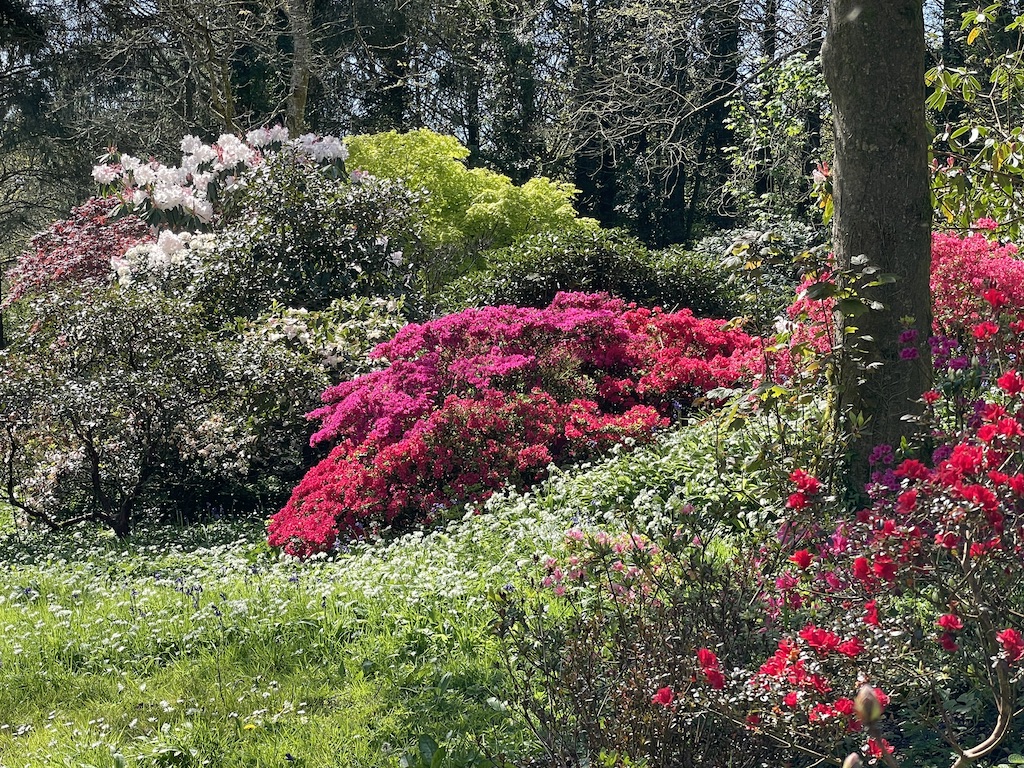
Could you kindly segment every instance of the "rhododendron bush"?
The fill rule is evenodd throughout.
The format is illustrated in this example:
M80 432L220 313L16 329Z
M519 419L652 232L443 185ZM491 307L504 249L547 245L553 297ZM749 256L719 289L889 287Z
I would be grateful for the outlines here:
M543 476L548 464L591 457L622 441L644 442L674 414L714 387L735 385L760 369L760 345L741 331L727 329L722 321L697 319L687 310L671 313L635 307L605 295L561 294L546 308L491 307L469 310L419 325L409 325L375 351L389 366L326 390L323 407L310 414L322 424L311 440L314 445L335 445L328 457L312 469L268 527L271 544L302 555L330 548L342 536L351 536L386 525L430 519L449 507L485 497L501 485L526 486Z
M571 764L564 749L615 749L620 755L659 764L724 763L753 755L768 763L799 759L834 760L851 751L887 765L941 764L951 750L954 768L997 757L1021 735L1013 730L1024 678L1024 587L1019 577L1024 561L1024 381L1018 353L1024 331L1013 250L976 235L965 238L936 236L936 286L956 282L949 294L936 294L938 328L951 335L932 338L937 386L922 397L919 436L902 446L876 446L866 505L850 508L820 479L782 455L776 519L765 533L737 536L725 520L687 504L672 518L630 519L622 534L574 528L562 549L543 561L537 596L503 597L499 609L507 628L509 670L523 682L518 703L549 727L536 730L558 765ZM628 721L617 742L604 739L601 722ZM913 359L921 340L908 333L901 338L905 359ZM804 298L803 317L827 303ZM708 729L724 736L702 742L691 737ZM562 660L558 668L543 665L553 654ZM832 320L824 308L818 323Z

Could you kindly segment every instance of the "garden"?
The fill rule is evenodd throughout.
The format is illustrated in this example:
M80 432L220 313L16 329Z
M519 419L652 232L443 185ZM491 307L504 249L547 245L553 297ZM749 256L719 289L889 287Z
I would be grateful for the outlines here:
M600 206L600 191L565 173L503 172L464 137L415 126L337 134L306 129L295 101L242 131L221 103L222 129L179 133L173 146L109 146L88 168L90 193L37 224L6 263L0 310L0 766L91 768L142 766L362 766L366 768L670 768L692 766L1024 766L1024 366L1024 259L1019 254L1024 166L1017 116L1024 21L999 5L956 13L955 44L926 72L924 16L867 14L865 43L836 28L857 21L831 2L823 58L765 56L758 82L712 115L734 138L711 153L729 167L700 221L676 238L623 179L615 214ZM868 105L836 77L846 57L910 29L921 48L893 46L891 90ZM288 24L288 59L298 66L302 22L294 2L265 24ZM888 149L884 168L851 137L870 129ZM922 89L906 120L885 98ZM831 103L811 117L808 104L831 93ZM701 182L676 180L697 199ZM255 94L236 96L259 114Z

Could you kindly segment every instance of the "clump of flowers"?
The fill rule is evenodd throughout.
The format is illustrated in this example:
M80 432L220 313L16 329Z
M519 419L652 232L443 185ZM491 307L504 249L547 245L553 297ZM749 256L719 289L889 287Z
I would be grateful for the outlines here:
M525 487L544 477L548 465L594 456L621 442L641 443L702 394L717 386L732 386L760 370L759 342L740 331L726 329L722 321L696 319L688 310L672 313L634 307L605 295L559 294L548 308L492 307L473 309L404 329L375 352L388 366L326 390L323 407L309 415L322 423L310 442L314 445L334 444L331 454L308 474L269 525L269 542L300 556L332 547L340 535L357 535L381 526L434 518L449 507L485 497L503 485Z
M145 160L111 149L93 169L92 177L127 209L152 219L160 214L208 224L214 221L226 192L243 183L246 172L262 165L268 155L287 151L299 160L316 164L341 164L347 156L347 149L339 138L308 133L291 139L287 129L281 126L252 130L243 137L224 133L212 144L207 144L197 137L188 134L181 141L182 158L179 166L165 165L153 159Z

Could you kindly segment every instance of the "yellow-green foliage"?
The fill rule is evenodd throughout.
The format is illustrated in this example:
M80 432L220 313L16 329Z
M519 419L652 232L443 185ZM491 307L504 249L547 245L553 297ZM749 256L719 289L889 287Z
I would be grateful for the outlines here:
M503 247L525 235L597 227L596 221L578 217L572 201L578 191L573 185L541 177L531 179L521 186L515 185L509 177L481 168L468 168L464 163L470 152L453 137L421 129L402 134L392 132L348 137L349 154L348 165L380 177L403 180L410 188L426 191L427 237L438 244L481 243L488 247Z

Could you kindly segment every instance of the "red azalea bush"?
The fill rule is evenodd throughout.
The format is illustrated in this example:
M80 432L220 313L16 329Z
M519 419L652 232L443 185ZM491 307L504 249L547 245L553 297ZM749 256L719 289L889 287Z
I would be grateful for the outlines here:
M985 295L988 290L995 290L1002 294L1003 302L997 309L1007 306L1018 317L1024 310L1024 262L1017 257L1018 248L1012 244L1001 245L989 239L982 233L973 233L965 237L947 233L938 233L933 236L931 285L933 298L934 325L936 333L949 337L968 339L977 324L990 318L991 306Z
M106 282L111 274L111 258L122 257L128 249L136 245L155 241L151 227L137 216L129 215L112 218L112 212L120 202L114 198L92 198L72 211L69 218L57 222L31 239L29 248L20 255L15 266L7 274L10 284L10 291L4 302L5 306L29 294L37 292L52 284L66 280Z
M760 345L744 332L727 329L722 321L695 318L688 309L672 313L636 307L605 295L559 294L548 308L537 309L508 306L473 309L404 329L375 351L389 366L326 390L323 407L309 415L322 423L311 444L335 444L329 456L308 473L284 508L269 523L269 542L299 556L329 549L341 534L355 535L380 526L428 519L453 504L482 499L503 485L526 486L543 477L548 464L594 456L627 439L642 443L673 414L713 387L733 385L761 370Z

